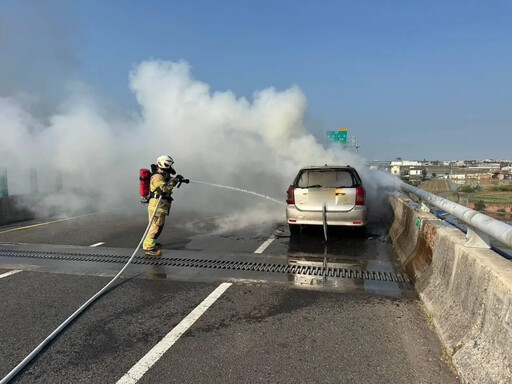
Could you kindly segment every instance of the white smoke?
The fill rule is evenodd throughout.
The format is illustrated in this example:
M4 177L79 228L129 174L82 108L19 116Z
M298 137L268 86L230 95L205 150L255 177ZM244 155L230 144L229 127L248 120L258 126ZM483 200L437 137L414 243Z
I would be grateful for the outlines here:
M236 95L232 91L213 92L207 84L193 78L189 64L184 61L177 62L149 60L137 66L130 75L130 86L140 107L130 119L110 113L97 101L97 97L85 87L74 87L52 115L43 121L30 114L29 109L19 99L0 97L1 136L0 147L0 165L8 167L10 193L28 193L28 173L30 168L38 168L40 192L53 192L56 177L62 177L66 198L59 201L71 212L93 206L97 209L106 209L123 205L127 207L138 205L138 168L147 168L159 155L168 154L174 158L177 172L192 179L249 189L284 201L286 188L292 181L299 168L306 165L349 164L359 169L369 188L376 192L384 183L366 170L364 158L338 147L324 148L304 127L304 117L307 106L306 97L297 86L281 91L270 88L255 92L250 100ZM235 211L249 211L255 207L256 197L194 184L182 186L176 194L176 203L209 213ZM283 209L268 202L268 211L284 214ZM52 207L55 203L55 197L48 197ZM249 215L238 215L250 220ZM369 197L376 193L369 190ZM40 208L45 209L44 201Z

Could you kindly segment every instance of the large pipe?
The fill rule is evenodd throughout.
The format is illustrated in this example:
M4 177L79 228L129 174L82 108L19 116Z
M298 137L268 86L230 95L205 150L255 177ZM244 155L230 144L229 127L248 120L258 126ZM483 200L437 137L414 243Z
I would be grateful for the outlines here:
M512 226L471 209L418 188L411 186L397 178L397 189L410 192L418 196L424 201L429 203L456 217L474 228L483 232L509 246L512 247Z

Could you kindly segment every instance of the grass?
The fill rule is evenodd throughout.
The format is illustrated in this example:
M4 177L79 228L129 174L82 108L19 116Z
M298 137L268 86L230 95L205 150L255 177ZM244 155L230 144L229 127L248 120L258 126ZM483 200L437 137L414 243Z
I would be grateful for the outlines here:
M458 192L466 192L463 194L468 197L470 203L477 203L481 201L485 204L498 205L503 205L508 206L512 205L512 184L508 181L494 181L490 182L483 182L477 186L468 184L464 185L458 187Z
M497 192L507 192L512 193L512 185L508 184L510 185L494 185L488 188L490 191Z
M503 205L512 205L512 191L504 191L481 190L477 191L468 194L469 198L469 202L473 203L477 203L478 201L482 201L486 204Z
M466 184L457 186L457 192L449 193L443 193L439 190L440 186L429 181L424 183L419 187L424 187L425 190L442 196L454 202L459 202L459 197L463 198L467 197L469 203L477 204L477 203L482 202L486 205L497 205L512 206L512 183L509 181L495 181L482 183L478 185Z

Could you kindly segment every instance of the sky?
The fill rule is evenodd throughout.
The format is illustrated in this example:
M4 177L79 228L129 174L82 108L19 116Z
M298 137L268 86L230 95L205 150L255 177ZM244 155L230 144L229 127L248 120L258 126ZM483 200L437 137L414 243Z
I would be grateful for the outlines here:
M37 94L37 102L32 103L35 114L52 114L71 83L93 90L105 108L129 115L140 107L129 84L130 71L146 60L187 61L194 78L209 85L212 92L232 91L236 96L251 99L257 91L271 87L283 91L295 86L303 92L307 101L304 125L322 143L326 131L348 126L350 136L359 137L360 154L369 160L418 159L512 159L512 2L507 0L483 1L395 1L389 0L359 1L170 1L166 0L124 1L28 1L3 0L0 4L0 95Z

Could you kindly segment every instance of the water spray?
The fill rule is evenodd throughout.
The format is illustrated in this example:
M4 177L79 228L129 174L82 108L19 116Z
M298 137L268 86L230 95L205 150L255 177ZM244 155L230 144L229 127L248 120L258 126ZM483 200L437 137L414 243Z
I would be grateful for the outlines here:
M281 205L285 205L285 203L281 201L266 195L251 191L239 188L227 186L211 183L193 180L190 180L190 183L198 184L207 185L215 187L227 189L241 192L253 195L264 198L268 200L272 201Z
M78 316L98 298L108 291L130 264L135 256L148 232L151 224L154 219L161 197L160 195L157 205L142 237L137 247L127 262L114 278L79 308L58 327L44 340L11 371L0 381L0 384L6 384L20 372L37 354ZM237 191L261 197L279 204L282 205L285 203L269 196L252 191L239 188L199 181L193 180L189 180L180 176L177 187L181 186L181 183L189 183L200 184ZM141 182L143 176L141 174Z

